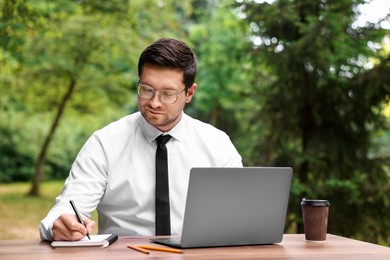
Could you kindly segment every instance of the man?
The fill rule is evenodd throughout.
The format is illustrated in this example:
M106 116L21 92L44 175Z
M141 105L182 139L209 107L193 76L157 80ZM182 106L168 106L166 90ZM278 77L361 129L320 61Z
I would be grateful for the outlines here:
M157 235L156 226L156 202L160 195L156 195L156 176L160 166L156 167L156 138L163 134L172 136L165 145L167 150L169 194L168 202L169 234L180 235L182 226L190 168L195 167L242 167L241 157L226 134L210 125L204 123L190 117L183 112L185 105L191 101L197 89L195 81L196 71L196 58L191 49L183 42L173 39L163 38L153 43L142 52L138 65L139 80L137 87L139 112L127 116L95 132L87 141L77 156L61 193L57 198L54 206L40 225L41 240L80 240L93 230L95 223L88 218L93 210L97 207L99 223L99 233L114 233L120 235ZM85 226L79 223L69 203L70 199L74 201L83 217Z

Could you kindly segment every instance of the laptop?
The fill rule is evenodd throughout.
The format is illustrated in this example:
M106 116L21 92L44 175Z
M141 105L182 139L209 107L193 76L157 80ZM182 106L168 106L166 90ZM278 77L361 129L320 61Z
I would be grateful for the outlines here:
M253 167L231 168L191 168L181 237L163 237L150 239L156 243L181 248L208 247L244 245L281 243L283 237L293 171L291 167Z

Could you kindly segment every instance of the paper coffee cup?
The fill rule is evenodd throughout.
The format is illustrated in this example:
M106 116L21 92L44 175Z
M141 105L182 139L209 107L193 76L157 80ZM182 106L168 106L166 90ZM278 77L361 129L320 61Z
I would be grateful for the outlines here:
M301 206L303 218L305 236L306 240L313 241L322 241L326 240L327 228L328 222L329 208L330 204L328 200L309 199L303 198L301 202Z

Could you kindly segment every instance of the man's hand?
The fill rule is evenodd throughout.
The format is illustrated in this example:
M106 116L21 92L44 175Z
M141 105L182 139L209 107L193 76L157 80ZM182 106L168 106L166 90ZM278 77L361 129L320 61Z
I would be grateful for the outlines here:
M79 223L75 215L69 214L62 215L54 222L52 230L53 232L53 240L59 240L76 241L81 239L85 237L87 233L91 234L91 233L94 228L96 224L93 220L87 218L83 218L85 226Z

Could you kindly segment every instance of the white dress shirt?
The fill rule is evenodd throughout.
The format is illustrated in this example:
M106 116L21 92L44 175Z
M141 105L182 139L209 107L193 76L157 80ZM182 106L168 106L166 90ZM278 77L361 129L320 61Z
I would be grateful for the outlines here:
M155 173L156 137L162 133L147 122L140 113L136 112L108 125L94 133L84 145L77 156L61 193L56 199L54 206L40 224L40 234L42 240L52 240L52 227L55 220L62 214L74 214L68 200L73 200L82 214L89 217L92 211L97 208L99 233L114 233L120 235L141 235L146 236L155 235ZM171 235L181 235L190 169L194 167L242 167L242 159L228 136L223 132L210 125L194 119L183 113L181 120L168 134L172 136L171 140L167 143L169 175L171 223Z

